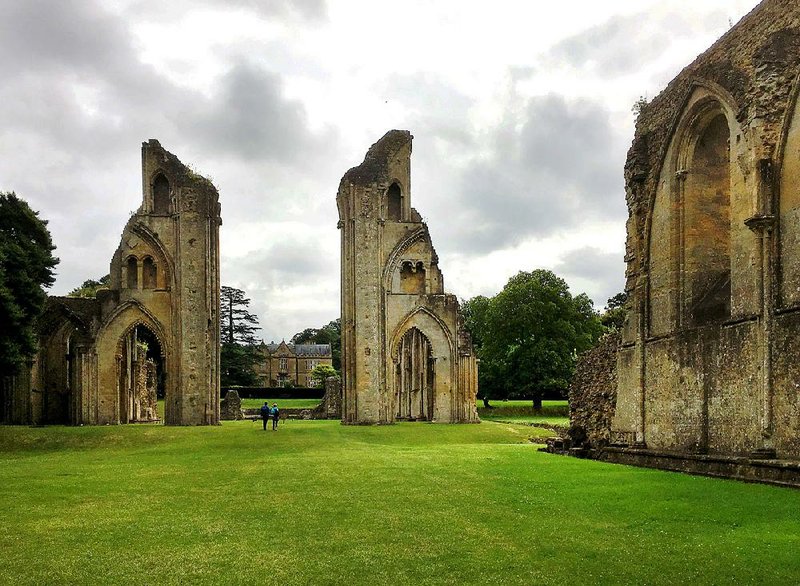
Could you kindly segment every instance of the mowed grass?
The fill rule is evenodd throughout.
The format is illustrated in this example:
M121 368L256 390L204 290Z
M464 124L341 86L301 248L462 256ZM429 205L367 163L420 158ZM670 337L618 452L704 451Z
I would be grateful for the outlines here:
M256 409L262 407L265 401L269 403L270 407L274 403L278 404L279 408L284 409L292 408L299 409L312 409L320 404L320 400L316 399L274 399L276 398L265 399L241 398L241 405L243 409ZM159 416L163 416L164 410L164 399L159 399L157 408Z
M267 399L242 398L242 409L249 409L260 408L266 400L270 406L274 403L277 403L280 409L312 409L320 404L320 399L277 399L273 398Z
M545 429L495 423L455 426L412 423L375 427L347 427L329 421L288 421L276 432L262 431L259 423L240 421L206 428L177 428L152 425L68 428L0 427L0 582L14 584L521 584L796 584L800 575L800 491L619 466L540 453L529 439Z
M552 400L543 402L541 411L537 412L533 409L532 401L526 400L490 401L491 409L483 408L483 402L478 400L478 412L482 420L526 424L544 424L563 427L569 427L569 405L567 400L556 401Z

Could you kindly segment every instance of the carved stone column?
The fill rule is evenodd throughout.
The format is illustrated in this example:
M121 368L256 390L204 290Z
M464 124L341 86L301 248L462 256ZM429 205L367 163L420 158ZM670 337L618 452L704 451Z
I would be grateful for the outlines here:
M755 458L775 458L776 454L773 442L774 423L773 402L772 352L772 338L774 309L773 286L774 273L773 268L772 237L776 219L773 215L756 215L746 220L745 224L758 237L759 261L759 283L760 303L759 338L758 343L761 362L761 370L759 378L761 400L760 405L760 422L761 444L751 455Z

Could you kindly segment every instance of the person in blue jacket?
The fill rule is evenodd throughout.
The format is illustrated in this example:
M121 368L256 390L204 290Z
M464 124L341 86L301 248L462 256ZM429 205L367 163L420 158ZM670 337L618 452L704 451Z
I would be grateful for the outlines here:
M266 401L263 406L260 408L260 412L263 423L263 430L266 430L267 426L267 423L270 418L271 414L271 409Z
M273 405L270 411L272 418L272 429L277 430L278 423L279 417L279 409L277 403L273 403Z

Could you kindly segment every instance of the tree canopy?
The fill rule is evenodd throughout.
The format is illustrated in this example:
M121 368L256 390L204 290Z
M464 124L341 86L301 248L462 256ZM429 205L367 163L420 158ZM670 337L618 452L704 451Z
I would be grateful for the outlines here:
M29 205L13 193L0 193L0 374L11 375L16 374L27 359L33 356L36 350L35 321L41 312L46 300L45 290L55 282L54 269L59 261L52 253L55 249L47 225Z
M228 286L221 286L220 303L221 351L221 387L238 386L256 386L259 382L255 370L255 366L261 358L256 346L257 340L255 335L258 325L257 316L249 311L250 299L246 297L244 291Z
M472 334L476 352L481 361L479 372L479 385L483 393L496 398L517 397L533 398L535 404L540 405L542 396L549 392L565 393L574 370L577 355L593 346L604 330L589 298L584 294L572 296L565 281L550 271L540 269L529 272L521 272L510 279L502 291L492 298L476 297L464 303L465 323Z
M319 387L324 387L325 380L330 377L334 377L338 376L338 372L331 366L324 364L319 364L312 369L311 374L311 379L313 382L312 386Z
M110 279L110 275L108 274L96 280L92 279L87 279L78 287L69 292L67 296L71 297L94 298L99 289L108 287Z
M627 313L626 307L627 297L627 293L621 292L608 299L607 304L605 308L605 312L600 316L601 322L607 329L614 331L618 331L622 329Z

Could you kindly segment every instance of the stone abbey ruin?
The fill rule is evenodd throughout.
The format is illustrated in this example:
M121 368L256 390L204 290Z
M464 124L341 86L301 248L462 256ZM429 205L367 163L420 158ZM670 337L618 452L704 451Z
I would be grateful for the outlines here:
M30 370L15 378L2 381L2 422L18 424L34 423L113 424L156 420L156 394L165 396L164 423L178 425L218 424L220 395L219 378L219 228L221 221L218 193L210 181L194 173L154 139L142 144L143 202L125 226L119 246L110 263L110 287L100 290L95 298L50 297L39 323L39 349Z
M579 366L571 391L572 442L575 449L610 461L800 485L800 225L800 6L796 0L764 0L641 109L624 171L628 211L626 254L627 319L622 330L589 353ZM166 424L216 424L219 420L219 204L216 189L152 140L143 145L143 203L127 224L111 265L111 285L94 299L50 298L39 324L40 348L29 373L2 383L0 422L102 424L154 420L156 393L166 395ZM342 422L349 424L379 424L407 420L458 423L476 422L477 361L455 297L445 293L442 274L427 226L411 204L411 133L393 129L370 148L363 163L343 175L336 196L341 237L341 298L343 373Z
M464 328L456 296L445 293L442 275L426 224L411 204L410 162L413 136L407 131L392 130L370 148L362 164L349 170L341 180L336 198L341 232L341 297L343 372L343 422L351 424L390 423L399 420L420 420L451 423L476 422L477 364L469 335Z
M594 378L578 371L585 384L573 394L598 401L593 411L608 414L593 420L580 415L572 420L597 445L609 444L601 456L615 461L706 473L798 482L800 470L800 320L800 18L800 5L794 0L765 0L679 75L641 111L625 169L628 216L626 244L628 315L618 348L615 373L595 372L617 386L603 394L585 392ZM591 359L595 365L608 363L602 351Z

